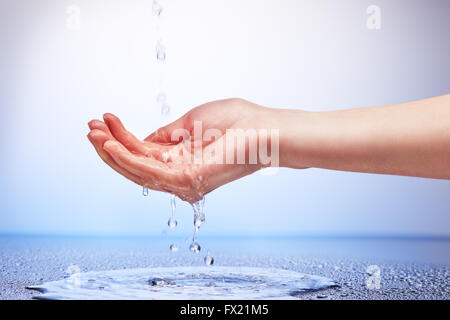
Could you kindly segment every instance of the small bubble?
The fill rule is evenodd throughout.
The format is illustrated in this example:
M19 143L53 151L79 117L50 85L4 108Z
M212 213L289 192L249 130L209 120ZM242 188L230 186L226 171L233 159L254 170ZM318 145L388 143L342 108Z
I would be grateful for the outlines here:
M206 256L205 255L204 260L205 264L209 266L214 264L214 259L212 255L208 252Z
M168 226L171 228L175 228L177 225L177 220L175 218L171 217L168 221Z
M149 192L149 189L145 187L143 187L143 191L142 192L143 196L148 196Z
M173 244L171 244L169 248L170 250L170 251L174 252L178 252L179 249L177 245Z
M156 0L154 0L152 5L152 9L153 13L157 16L160 16L162 12L163 8Z
M202 181L203 179L204 178L200 175L197 177L199 181Z
M193 252L197 253L200 252L201 248L199 244L197 242L193 242L193 244L192 242L189 248L190 251Z

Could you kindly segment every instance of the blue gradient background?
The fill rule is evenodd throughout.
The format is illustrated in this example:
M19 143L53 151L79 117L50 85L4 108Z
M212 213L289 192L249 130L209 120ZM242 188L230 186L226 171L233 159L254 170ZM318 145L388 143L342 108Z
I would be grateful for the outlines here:
M141 138L164 123L154 100L159 88L154 46L157 39L150 1L62 0L0 0L0 233L65 234L157 235L164 229L170 210L168 195L154 192L147 198L142 197L140 188L118 175L102 163L86 138L88 120L101 117L104 112L115 112ZM450 93L450 18L450 2L446 0L332 1L267 0L223 1L199 0L161 0L165 8L161 29L166 46L165 86L174 119L196 105L221 98L238 96L266 106L315 110L328 110L397 103ZM202 229L202 234L240 235L315 234L377 234L450 236L450 181L341 172L313 169L301 171L282 169L276 175L266 176L258 173L227 185L209 194L206 203L207 222ZM192 233L192 214L189 205L178 202L179 235ZM66 29L66 6L73 4L81 6L81 30ZM377 31L368 30L366 9L371 3L381 7L382 29Z

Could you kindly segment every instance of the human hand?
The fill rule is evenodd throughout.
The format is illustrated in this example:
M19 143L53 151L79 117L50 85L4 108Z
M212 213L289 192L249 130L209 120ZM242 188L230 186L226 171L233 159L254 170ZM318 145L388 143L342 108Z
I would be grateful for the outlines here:
M111 114L104 114L104 121L94 120L89 122L90 132L87 136L100 156L108 165L133 182L150 189L172 193L183 200L193 203L199 200L206 194L222 185L254 172L269 164L261 161L259 152L251 147L250 137L244 138L243 143L234 143L235 136L230 137L229 130L251 130L266 129L274 126L270 122L270 109L262 107L241 99L228 99L212 102L196 107L174 122L159 129L142 141L126 130L118 118ZM236 161L242 156L249 161ZM257 150L261 146L256 140ZM233 143L227 143L228 139L232 139Z

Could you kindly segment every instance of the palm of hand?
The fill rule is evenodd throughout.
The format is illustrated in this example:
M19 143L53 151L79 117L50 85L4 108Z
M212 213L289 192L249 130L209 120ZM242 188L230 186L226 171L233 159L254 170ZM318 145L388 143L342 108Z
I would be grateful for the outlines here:
M226 183L258 170L260 166L252 165L221 164L199 161L192 161L195 157L194 146L199 144L207 152L217 147L218 141L225 139L226 129L249 127L249 120L255 113L257 106L239 99L229 99L209 103L193 109L179 119L165 127L161 128L142 141L126 130L118 118L111 114L104 114L104 122L97 120L92 120L89 124L91 131L88 136L100 157L112 168L130 180L142 186L155 190L169 192L190 203L200 200L205 194ZM194 131L197 122L203 130L213 129L215 133L214 139L205 142L203 136L197 137Z

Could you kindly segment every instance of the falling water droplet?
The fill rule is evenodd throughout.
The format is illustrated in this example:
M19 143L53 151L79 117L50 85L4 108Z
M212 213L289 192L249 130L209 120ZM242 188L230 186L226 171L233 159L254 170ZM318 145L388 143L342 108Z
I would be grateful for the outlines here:
M194 227L197 229L199 229L203 222L202 220L198 218L194 218Z
M172 194L171 197L171 203L172 217L175 213L176 207L176 196Z
M163 7L155 0L154 0L152 5L152 9L153 13L157 16L160 16L163 9Z
M165 94L166 93L160 92L159 92L156 98L156 102L159 104L162 104L166 102L167 98Z
M173 244L171 244L169 248L170 248L170 251L175 252L177 252L179 249L177 245Z
M168 226L171 228L175 228L177 225L177 220L175 218L171 217L168 221Z
M201 248L200 245L196 242L192 242L189 248L190 251L193 252L197 253L200 252Z
M164 45L162 44L161 40L159 40L156 45L156 56L158 61L163 62L164 62L166 58L166 54Z
M170 115L170 106L168 104L164 103L161 107L161 114L162 116L166 116Z
M202 199L196 202L192 205L194 212L194 225L197 229L198 228L205 222L205 216L203 208L204 206L205 198L202 198Z
M212 255L211 255L209 251L208 250L206 257L205 255L204 260L205 264L209 266L214 264L214 259Z
M191 252L197 252L197 254L200 250L200 247L197 242L197 234L200 226L205 220L205 216L203 212L204 200L204 198L200 199L202 200L196 202L192 205L194 212L194 233L192 238L192 242L189 248Z
M143 196L148 196L149 193L149 189L147 187L143 187L143 191L142 192Z

